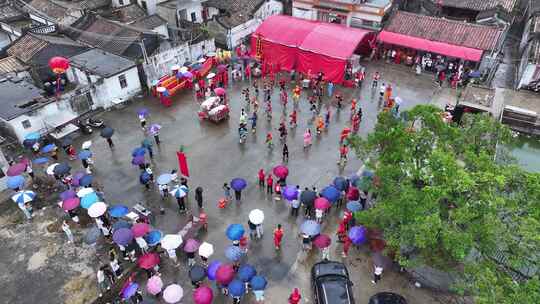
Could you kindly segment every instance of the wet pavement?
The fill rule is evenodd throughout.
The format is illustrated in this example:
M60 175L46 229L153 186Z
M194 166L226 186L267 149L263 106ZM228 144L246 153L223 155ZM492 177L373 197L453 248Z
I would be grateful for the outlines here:
M262 240L250 243L247 261L269 280L265 303L284 303L293 287L299 287L306 302L311 301L311 290L309 284L309 268L319 258L316 251L306 259L302 258L298 227L303 221L303 217L291 218L288 204L282 201L274 201L257 186L257 172L261 168L267 171L281 162L281 147L277 130L282 110L276 88L273 97L273 119L271 123L266 121L263 104L260 108L257 132L248 134L247 142L239 144L237 130L240 112L244 100L240 93L248 82L241 82L228 88L232 110L230 119L217 124L207 121L199 121L197 114L199 106L191 92L182 92L175 97L171 108L164 108L153 98L142 98L119 109L100 114L108 126L115 129L113 150L109 149L104 139L97 134L76 138L77 148L85 140L92 139L97 184L103 190L108 205L122 203L131 206L142 201L155 215L154 226L165 233L177 233L187 221L187 216L179 214L176 202L171 198L163 203L166 210L164 215L159 214L160 198L155 187L147 192L138 180L139 168L131 164L131 152L144 138L136 113L139 108L146 106L150 111L149 123L159 123L162 127L160 136L162 144L154 148L153 169L155 176L178 168L175 151L182 145L185 149L191 175L189 182L190 188L203 187L204 204L209 224L208 232L201 234L201 239L214 245L215 253L211 259L225 260L223 252L228 243L223 232L230 223L242 223L247 231L247 216L250 210L258 208L265 212L265 234ZM41 237L48 220L38 216L33 223L7 225L7 219L2 220L0 240L9 243L10 250L2 250L1 264L8 272L4 272L0 285L0 297L7 303L34 303L40 298L49 303L88 303L88 299L78 301L66 295L81 290L95 295L95 269L98 264L94 256L94 249L84 245L62 245L64 234L54 233ZM289 149L289 184L321 188L332 182L333 178L340 175L349 176L361 167L362 161L351 156L342 173L337 165L339 133L349 123L351 95L358 97L364 114L360 134L364 136L373 128L376 121L378 90L369 90L372 72L379 70L382 74L383 82L392 83L395 94L404 100L401 109L436 100L438 92L430 74L417 76L409 69L400 66L372 64L368 66L368 74L363 90L335 89L344 93L346 103L341 111L337 111L333 104L330 128L319 137L313 136L313 147L303 150L303 133L307 127L315 128L310 124L311 115L305 93L301 97L297 129L290 130L287 141ZM349 262L357 303L366 303L369 296L379 291L393 290L404 295L412 303L434 303L427 291L415 288L401 276L391 272L385 273L382 282L376 286L371 286L371 262L365 252L356 253L353 249ZM242 192L242 202L232 202L224 209L217 208L217 201L223 196L222 185L235 177L242 177L248 181L248 187ZM164 261L164 283L180 282L186 292L183 303L192 303L186 267L174 268ZM279 222L285 230L282 252L276 253L273 247L272 231ZM54 243L54 253L44 253L47 258L37 267L30 267L32 253ZM324 231L334 235L339 212L334 209L323 227ZM271 130L274 136L274 149L270 151L264 143L266 132ZM340 260L341 246L333 243L331 258ZM189 205L195 215L199 213L191 192ZM73 280L85 278L85 282L79 288L71 286ZM82 167L79 161L72 161L73 172ZM229 303L230 299L219 297L213 303ZM47 212L61 216L61 211L51 208ZM23 236L32 247L17 247L24 242ZM244 303L255 303L251 294ZM9 261L17 258L18 263L10 266ZM72 262L63 264L66 257ZM293 105L289 102L289 114Z

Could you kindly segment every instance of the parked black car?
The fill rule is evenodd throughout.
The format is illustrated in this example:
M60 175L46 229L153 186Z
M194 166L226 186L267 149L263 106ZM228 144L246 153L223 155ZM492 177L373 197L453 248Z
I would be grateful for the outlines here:
M314 304L353 304L355 303L351 289L352 283L349 278L349 274L347 268L343 263L332 261L322 261L314 265L311 270L311 279L314 296Z
M407 301L400 295L394 293L388 292L382 292L374 295L370 298L369 303L370 304L407 304Z

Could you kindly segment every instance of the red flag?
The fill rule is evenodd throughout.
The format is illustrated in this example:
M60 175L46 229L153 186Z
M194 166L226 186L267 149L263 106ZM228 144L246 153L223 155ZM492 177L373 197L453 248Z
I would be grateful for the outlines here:
M189 177L189 171L186 157L184 153L179 151L178 150L177 155L178 161L181 174L187 177Z

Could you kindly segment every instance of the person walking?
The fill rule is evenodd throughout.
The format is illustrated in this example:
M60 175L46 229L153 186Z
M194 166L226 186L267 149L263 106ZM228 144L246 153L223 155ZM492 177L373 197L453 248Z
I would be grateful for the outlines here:
M256 237L256 230L257 228L255 224L253 224L249 219L248 222L248 227L250 231L250 238L253 239Z
M273 194L273 179L272 174L269 173L267 177L266 183L267 187L266 187L268 195L269 194Z
M380 280L383 272L383 268L382 266L374 265L374 271L373 273L374 277L372 281L370 281L374 284L377 284Z
M195 265L196 264L195 261L195 253L193 252L187 252L186 254L188 258L188 267L191 267Z
M281 248L282 239L284 234L283 228L282 228L281 224L278 224L276 229L274 230L273 235L274 245L276 250L280 250Z
M121 266L120 266L118 261L114 253L115 252L110 252L110 259L109 264L112 270L116 277L116 278L120 278L122 277L122 273L123 271Z
M330 246L322 248L321 252L322 256L322 260L329 260L330 258Z
M291 294L288 299L288 303L291 304L298 304L302 298L298 288L294 288L293 292Z
M74 243L74 237L69 225L66 220L64 220L61 227L62 227L62 229L66 235L69 243Z
M173 261L175 266L179 266L178 261L177 255L176 253L176 249L167 249L166 251L169 258Z
M235 196L235 200L238 202L241 201L241 190L238 190L234 189Z
M264 300L264 290L253 290L253 293L255 297L255 301L259 303L263 302Z
M286 143L284 143L283 147L282 156L283 162L288 162L289 158L289 152L288 147Z
M195 199L197 203L199 209L202 209L203 207L203 188L199 186L195 189Z
M185 196L175 198L177 199L177 203L179 207L179 212L181 213L185 213L186 211L185 200Z
M328 97L332 97L333 95L334 88L334 84L333 83L329 81L327 85L328 95Z
M304 149L308 148L312 143L312 136L311 131L308 127L306 130L306 131L303 136L304 142Z
M156 130L153 135L154 139L156 143L156 145L158 145L159 146L161 142L160 139L159 134L159 130Z
M101 266L98 270L96 274L97 278L98 287L99 293L98 297L101 298L103 297L103 292L105 292L108 290L110 290L110 286L107 282L104 269L107 267L105 266Z
M258 173L258 176L259 186L264 188L265 182L265 173L263 169L261 168Z
M297 199L295 199L291 201L291 216L298 217L300 206L300 201Z
M25 216L27 220L31 220L33 216L31 212L27 208L25 203L17 203L18 207L21 209Z
M135 240L138 246L141 250L143 254L147 252L148 250L148 245L144 238L142 237L136 237Z
M108 144L111 149L114 147L114 143L110 137L107 137L106 140Z
M352 241L346 234L343 239L344 244L343 245L343 250L342 255L345 259L348 256L349 250L352 244Z
M231 201L232 200L231 191L230 191L231 189L227 183L224 183L223 187L222 187L224 191L224 195L227 201Z
M256 234L258 239L261 239L263 235L263 227L262 222L261 224L257 224L256 227Z

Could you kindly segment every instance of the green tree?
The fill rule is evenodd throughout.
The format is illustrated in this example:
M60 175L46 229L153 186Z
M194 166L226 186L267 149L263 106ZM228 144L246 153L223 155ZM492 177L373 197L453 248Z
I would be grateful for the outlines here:
M540 174L526 172L511 163L496 162L497 145L511 140L510 131L498 122L483 114L465 114L460 125L443 122L440 109L432 106L422 105L414 108L405 115L407 119L397 118L389 113L381 113L374 131L367 138L353 137L350 142L358 157L369 160L367 166L374 170L378 186L370 185L371 189L377 196L375 207L355 214L357 220L368 227L381 229L388 244L387 249L395 253L398 260L403 266L411 266L415 263L425 264L460 274L462 279L456 289L474 294L478 303L540 303L539 279L532 274L530 278L513 275L525 281L516 282L511 275L520 273L525 269L536 269L540 260Z

